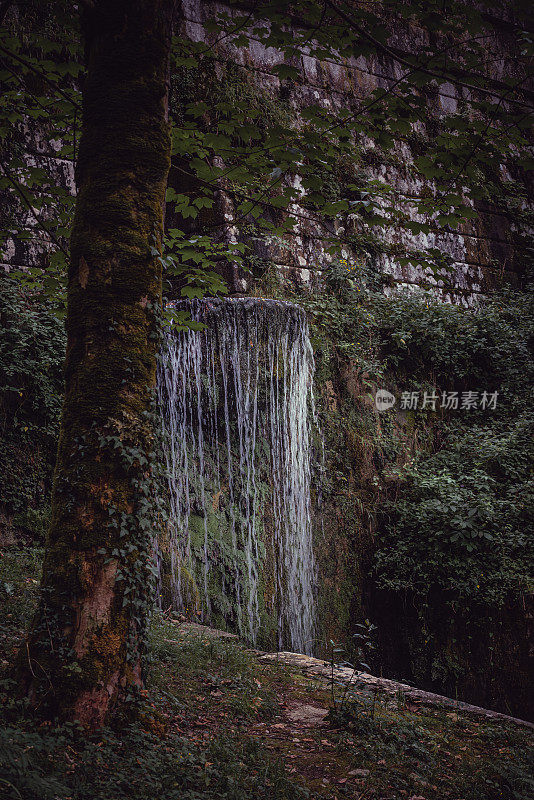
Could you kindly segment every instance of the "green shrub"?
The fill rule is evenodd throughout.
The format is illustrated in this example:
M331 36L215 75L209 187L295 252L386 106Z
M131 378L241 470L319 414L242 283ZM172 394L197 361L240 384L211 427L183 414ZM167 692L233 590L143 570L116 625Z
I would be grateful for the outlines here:
M62 323L52 315L45 300L24 294L15 282L4 276L0 288L0 472L3 476L2 506L9 514L26 512L28 507L44 509L49 501L52 471L55 457L63 388L62 371L65 347L65 335Z
M0 553L0 634L6 628L10 629L14 627L24 629L28 623L36 606L43 554L42 548L6 549Z
M532 347L534 300L528 293L502 291L472 309L436 302L425 293L420 291L410 295L400 294L390 298L375 295L372 301L375 318L382 344L382 354L388 370L411 384L405 389L417 388L416 384L429 381L442 390L456 389L499 391L498 406L505 414L526 404L534 374Z
M420 455L401 471L402 480L398 499L389 503L384 511L376 565L379 585L384 588L409 592L421 606L431 605L439 592L446 604L454 606L460 603L466 612L469 605L499 607L531 590L534 571L534 546L529 532L534 521L534 482L532 478L532 445L534 430L534 414L526 412L516 420L475 427L467 431L458 425L450 431L447 445L437 453Z

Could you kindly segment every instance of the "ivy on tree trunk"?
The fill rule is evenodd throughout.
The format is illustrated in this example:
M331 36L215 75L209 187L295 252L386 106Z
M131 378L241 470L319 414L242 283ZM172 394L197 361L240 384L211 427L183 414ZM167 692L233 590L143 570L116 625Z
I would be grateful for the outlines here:
M82 134L76 175L78 192L72 237L68 284L66 388L54 482L51 523L46 547L40 604L28 638L18 656L18 677L33 706L48 718L74 719L91 728L103 724L115 708L142 688L146 625L151 603L150 455L154 444L150 414L155 377L162 278L157 252L162 236L165 191L170 163L171 140L167 112L168 74L174 0L103 0L85 4L83 16L87 72L83 88Z

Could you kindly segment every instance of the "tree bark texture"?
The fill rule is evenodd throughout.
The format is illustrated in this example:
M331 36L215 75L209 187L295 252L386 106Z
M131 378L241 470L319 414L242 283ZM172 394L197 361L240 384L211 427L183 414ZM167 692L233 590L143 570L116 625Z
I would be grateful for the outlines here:
M147 460L154 445L150 417L157 353L157 317L161 302L161 266L153 251L161 244L164 203L171 147L167 110L168 75L174 0L102 0L86 5L83 22L88 71L83 88L83 120L77 174L78 195L72 237L68 283L66 385L52 500L52 519L46 547L40 604L28 639L18 657L19 678L34 707L48 718L76 719L91 729L103 724L115 708L142 688L146 623L151 601L151 528L149 516L150 470Z

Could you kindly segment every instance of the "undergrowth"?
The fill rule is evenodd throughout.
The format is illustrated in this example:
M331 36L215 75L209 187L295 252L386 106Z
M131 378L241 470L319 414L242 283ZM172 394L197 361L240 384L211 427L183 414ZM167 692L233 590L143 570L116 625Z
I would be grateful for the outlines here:
M230 719L240 720L260 717L266 719L272 717L276 709L276 699L272 690L258 680L256 657L242 648L234 638L207 637L194 632L180 633L176 625L159 614L155 614L151 631L153 662L149 680L151 686L172 698L182 710L190 710L191 703L195 704L195 693L197 689L202 700L215 696L220 704L224 706ZM180 680L169 680L169 672ZM200 704L196 703L194 710L198 712Z
M361 770L368 771L367 785L388 785L391 797L407 797L411 792L422 798L452 798L464 800L526 800L534 795L534 757L532 749L525 745L525 733L520 729L514 730L474 719L467 719L453 711L436 713L424 708L416 714L403 708L403 699L376 702L363 692L355 692L349 702L332 710L329 721L337 731L337 747L343 752L350 752ZM489 759L488 752L499 753Z
M169 800L190 800L224 798L231 800L260 800L268 790L270 797L282 800L302 800L310 795L289 777L280 759L266 756L262 742L244 733L243 726L246 721L259 716L269 719L275 710L274 696L269 689L261 689L252 656L234 641L204 638L194 633L177 638L179 627L156 613L152 628L152 663L145 700L139 709L137 721L125 725L119 720L111 727L89 736L76 724L41 724L26 702L16 699L16 687L8 677L0 682L0 798L15 800L150 800L159 797ZM210 709L215 701L222 726L207 716L198 736L195 718ZM11 569L11 578L20 590L28 570L27 554L22 554L18 580ZM32 602L27 602L18 621L31 610ZM8 628L13 617L7 613Z
M315 797L331 800L405 800L411 796L434 800L524 800L533 792L528 730L438 709L413 709L401 696L385 700L365 692L357 681L348 693L340 686L326 725L310 726L288 721L286 710L329 706L329 684L304 676L280 663L262 663L235 638L219 638L158 611L153 616L151 632L152 659L145 696L135 723L116 720L110 727L89 735L76 725L42 723L26 701L16 699L16 688L9 678L9 668L36 601L41 550L12 550L0 560L0 586L8 580L12 586L0 610L4 655L0 679L0 799L5 800L212 800L223 798L230 800L302 800ZM356 641L363 659L369 649L368 632Z
M308 795L289 780L281 763L266 758L260 742L235 735L219 735L207 747L200 746L190 738L174 734L159 736L134 724L118 732L106 728L89 737L74 724L37 728L27 721L0 729L0 797L30 800L147 800L158 797L168 800L187 800L227 798L233 800L248 800L263 798L266 791L273 797L300 800Z

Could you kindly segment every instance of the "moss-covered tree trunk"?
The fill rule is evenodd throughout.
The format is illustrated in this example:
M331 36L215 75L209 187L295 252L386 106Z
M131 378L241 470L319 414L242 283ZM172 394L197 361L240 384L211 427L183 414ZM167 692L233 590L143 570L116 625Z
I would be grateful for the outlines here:
M78 720L91 728L102 724L114 708L142 688L146 621L151 601L150 471L147 462L153 444L149 413L155 380L158 311L161 301L161 267L154 254L162 235L164 200L170 160L170 133L167 118L168 65L172 30L173 0L103 0L85 4L83 25L88 73L83 88L83 123L77 170L78 197L72 236L68 288L66 389L54 483L52 520L46 547L41 602L28 639L20 651L18 665L20 680L33 705L47 716Z

